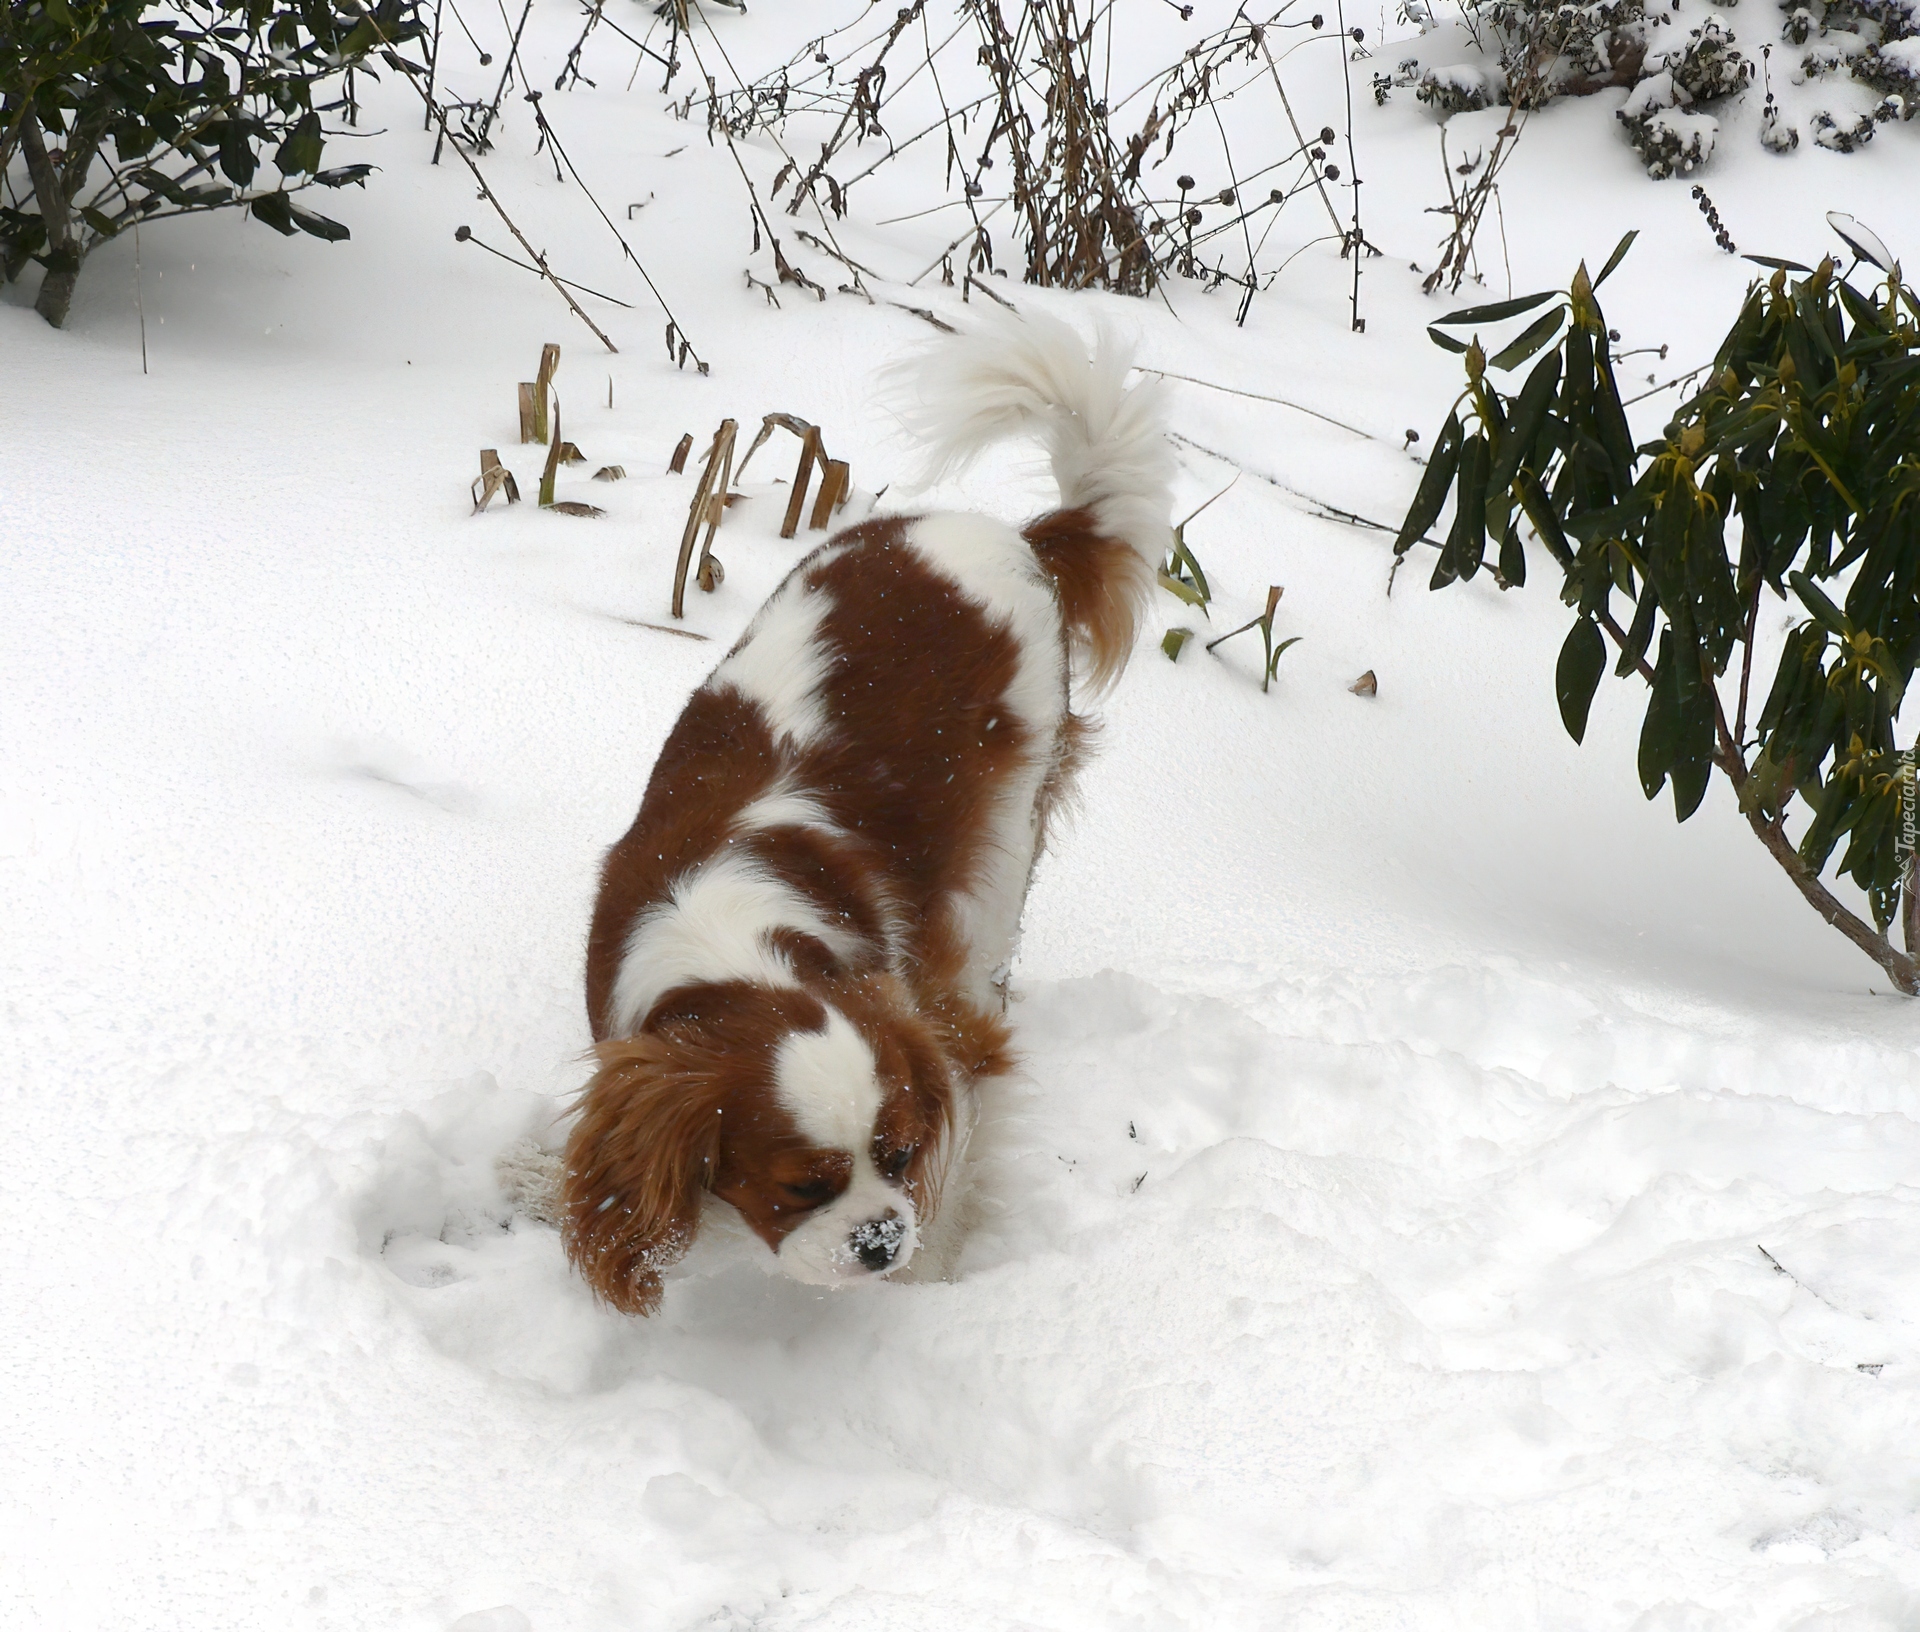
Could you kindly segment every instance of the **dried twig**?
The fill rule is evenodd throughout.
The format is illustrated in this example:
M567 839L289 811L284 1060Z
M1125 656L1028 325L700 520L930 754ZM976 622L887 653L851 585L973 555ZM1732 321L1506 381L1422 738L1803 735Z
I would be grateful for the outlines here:
M700 548L700 586L710 591L718 585L719 575L709 566L712 539L719 526L727 490L732 478L732 462L737 422L728 418L722 422L707 455L703 472L689 509L677 559L670 612L675 619L683 618L685 589L695 544L703 524L707 530Z

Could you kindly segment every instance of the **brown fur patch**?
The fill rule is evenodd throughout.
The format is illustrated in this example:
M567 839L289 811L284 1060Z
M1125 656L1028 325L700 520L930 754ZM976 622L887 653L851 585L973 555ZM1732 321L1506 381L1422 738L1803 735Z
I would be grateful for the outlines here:
M709 857L725 839L728 820L771 787L778 770L772 736L758 708L730 688L702 688L694 693L661 750L635 821L605 857L588 943L586 963L586 995L589 1023L596 1041L608 1036L611 1023L608 1007L633 921L641 912L667 899L672 880Z
M1102 693L1116 681L1129 660L1153 580L1151 567L1132 546L1097 532L1091 510L1080 508L1052 511L1029 522L1021 533L1054 583L1071 649L1082 665L1090 690Z
M973 884L996 801L1009 773L1040 750L1005 699L1020 662L1013 636L903 541L914 518L887 518L840 536L855 547L808 570L809 581L833 597L819 632L833 654L822 696L829 729L799 758L799 778L842 826L860 835L879 855L910 925L920 924L941 898Z

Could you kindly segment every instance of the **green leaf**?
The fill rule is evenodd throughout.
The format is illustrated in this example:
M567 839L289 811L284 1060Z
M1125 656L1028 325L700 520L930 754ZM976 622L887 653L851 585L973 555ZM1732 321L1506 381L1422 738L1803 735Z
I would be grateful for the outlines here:
M1804 571L1796 570L1788 573L1788 582L1816 620L1831 633L1845 639L1848 633L1848 624L1843 612L1812 580Z
M1684 822L1698 809L1711 777L1714 736L1714 694L1709 686L1702 684L1681 702L1681 739L1672 772L1672 786L1677 821Z
M1605 667L1605 642L1598 626L1591 618L1581 617L1572 627L1560 652L1556 670L1556 693L1563 723L1570 737L1578 744L1583 741L1592 700Z
M1679 748L1681 724L1678 699L1673 682L1672 630L1662 630L1654 677L1639 742L1637 769L1643 792L1649 801L1655 797L1666 782Z
M1524 468L1515 477L1515 485L1527 517L1563 569L1571 569L1575 560L1575 554L1555 510L1553 501L1542 486L1536 474Z
M1758 254L1745 254L1741 257L1759 265L1781 270L1810 274L1814 270L1799 262Z
M351 236L350 229L343 224L321 215L307 211L297 206L290 206L290 214L295 225L303 232L330 242L348 241Z
M1163 569L1156 575L1160 586L1187 604L1202 609L1206 607L1208 597L1196 586L1174 577Z
M1614 671L1618 677L1624 677L1635 670L1644 657L1651 640L1657 606L1657 593L1651 577L1644 580L1634 616L1627 632L1626 642Z
M221 169L232 182L241 187L250 185L257 167L257 161L249 131L240 120L229 120L222 123L218 136L218 148Z
M335 188L350 184L364 186L366 177L375 171L376 167L368 163L356 163L349 165L316 172L312 179L318 185Z
M1538 319L1513 341L1488 359L1488 366L1496 369L1510 370L1534 355L1554 336L1565 321L1567 308L1560 306Z
M338 46L338 53L343 61L352 61L385 43L381 29L376 26L372 18L363 17L354 28Z
M1633 482L1634 448L1613 372L1606 335L1602 332L1595 349L1594 415L1600 440L1611 466L1617 490L1624 493Z
M251 215L281 234L291 236L299 230L293 222L290 203L285 193L278 191L257 196L247 202Z
M1758 756L1739 794L1739 807L1743 814L1761 813L1769 820L1775 820L1794 796L1792 758L1783 764L1773 759L1770 747Z
M1532 452L1548 413L1560 374L1560 356L1557 350L1536 365L1522 390L1502 439L1500 455L1489 478L1490 491L1505 493L1510 490L1516 473Z
M1711 761L1707 759L1683 759L1675 764L1672 774L1672 790L1677 821L1684 822L1699 808L1711 778Z
M1561 298L1559 291L1547 291L1541 293L1497 303L1461 309L1434 320L1437 324L1447 326L1495 322L1535 308L1548 301Z
M1177 661L1186 644L1193 638L1193 632L1189 629L1181 627L1167 629L1161 643L1161 648L1170 661Z
M1454 354L1464 354L1468 348L1467 343L1442 334L1430 326L1427 330L1430 340L1439 347Z
M1173 577L1183 577L1199 594L1202 606L1211 601L1211 591L1205 574L1198 560L1184 539L1184 527L1188 523L1184 521L1174 528L1174 542L1172 551Z
M1457 410L1450 414L1437 440L1411 506L1394 545L1396 557L1404 554L1431 526L1441 510L1458 465L1462 434L1462 426Z
M1598 276L1592 280L1592 288L1597 289L1620 264L1638 235L1638 228L1627 232L1613 250Z
M275 164L283 175L311 174L319 170L324 142L318 113L310 111L303 115L275 153Z
M1499 564L1500 577L1511 587L1524 587L1526 580L1526 558L1516 519L1509 519L1500 545Z
M1462 449L1456 493L1456 513L1430 587L1437 588L1454 579L1471 579L1477 572L1484 557L1488 450L1485 438L1479 432L1468 437Z

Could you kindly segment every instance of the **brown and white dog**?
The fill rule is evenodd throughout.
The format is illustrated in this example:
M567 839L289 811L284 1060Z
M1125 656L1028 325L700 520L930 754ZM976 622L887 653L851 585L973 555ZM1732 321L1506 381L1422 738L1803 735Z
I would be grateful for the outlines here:
M566 1151L559 1209L567 1251L582 1276L616 1308L643 1315L660 1306L662 1269L685 1252L708 1196L733 1206L795 1279L829 1286L902 1269L920 1245L973 1124L977 1085L1011 1068L1004 991L1031 873L1090 728L1068 705L1071 666L1097 691L1115 680L1129 657L1142 604L1169 543L1171 456L1154 387L1125 388L1128 358L1106 338L1094 356L1066 324L1032 315L948 340L917 365L913 423L930 444L932 470L948 472L1000 437L1032 430L1049 450L1063 506L1017 529L977 513L878 516L838 534L797 564L687 706L660 753L635 823L605 858L587 953L586 996L600 1067L583 1094Z

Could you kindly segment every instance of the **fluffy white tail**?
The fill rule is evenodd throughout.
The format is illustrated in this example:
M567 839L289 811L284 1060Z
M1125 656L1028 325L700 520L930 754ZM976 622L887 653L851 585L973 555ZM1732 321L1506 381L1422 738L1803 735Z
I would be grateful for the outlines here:
M1100 533L1130 545L1153 570L1161 565L1169 548L1174 457L1165 435L1164 391L1157 380L1125 389L1133 350L1104 328L1090 357L1086 342L1066 323L1033 311L1021 319L993 311L969 331L938 343L901 370L911 386L906 421L928 443L928 481L953 473L994 442L1022 433L1037 434L1050 456L1064 509L1087 509Z

